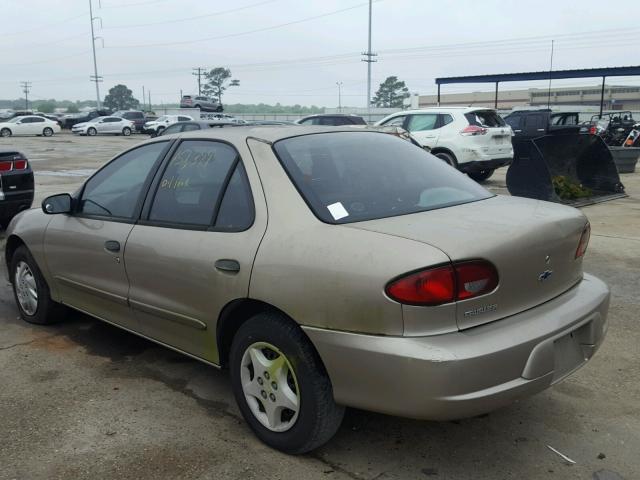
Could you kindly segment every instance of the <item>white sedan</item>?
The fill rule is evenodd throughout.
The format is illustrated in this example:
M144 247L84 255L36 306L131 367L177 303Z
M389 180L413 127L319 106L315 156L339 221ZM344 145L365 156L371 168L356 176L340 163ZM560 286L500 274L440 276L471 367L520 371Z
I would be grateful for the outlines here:
M56 133L60 132L60 127L56 122L40 116L31 115L27 116L18 116L4 122L0 123L0 137L8 137L14 135L35 135L49 137Z
M143 128L143 132L148 133L155 135L160 134L164 129L173 124L179 122L189 121L193 121L192 117L185 115L162 115L156 119L145 123Z
M102 117L98 117L88 122L79 123L72 126L72 132L75 134L93 136L100 134L120 134L128 137L134 130L134 123L128 120L119 117L109 116L104 116Z

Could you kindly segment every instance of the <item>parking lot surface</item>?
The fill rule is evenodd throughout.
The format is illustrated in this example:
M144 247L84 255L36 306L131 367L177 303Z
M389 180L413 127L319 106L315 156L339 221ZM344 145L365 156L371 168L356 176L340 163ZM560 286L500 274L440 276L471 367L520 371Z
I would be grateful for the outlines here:
M621 176L630 197L583 208L592 223L592 236L584 268L609 283L612 293L608 338L594 359L567 380L534 397L481 417L442 423L409 420L348 409L342 428L330 443L311 454L294 458L271 450L254 437L237 410L227 374L79 313L59 324L40 328L20 321L3 265L0 293L0 479L136 478L209 479L490 479L640 479L640 327L638 323L640 263L640 173ZM36 207L49 194L74 191L90 173L121 151L147 137L75 137L65 133L49 138L1 138L0 147L13 146L27 155L36 174ZM503 168L485 185L497 193L506 193ZM575 461L571 464L547 447L553 448Z

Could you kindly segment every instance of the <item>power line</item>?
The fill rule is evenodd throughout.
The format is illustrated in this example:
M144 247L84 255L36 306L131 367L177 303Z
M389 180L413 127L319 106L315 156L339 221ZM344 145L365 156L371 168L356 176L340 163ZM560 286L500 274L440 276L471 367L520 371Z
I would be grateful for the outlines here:
M119 49L124 48L128 49L135 48L143 48L165 46L170 46L190 44L214 40L229 38L267 31L314 20L341 13L368 5L368 2L321 14L267 27L229 34L175 42L168 42L148 44L128 45L118 45L107 48L114 49ZM374 0L376 3L384 0Z
M236 12L248 9L270 3L272 3L277 0L265 0L260 2L236 8L205 14L177 19L156 22L130 25L119 25L107 27L105 29L123 29L144 27L170 24L202 19Z
M29 29L16 32L2 32L2 38L9 36L22 34L47 29L51 27L66 23L70 21L84 17L86 15L86 11L84 13L49 24L47 24Z

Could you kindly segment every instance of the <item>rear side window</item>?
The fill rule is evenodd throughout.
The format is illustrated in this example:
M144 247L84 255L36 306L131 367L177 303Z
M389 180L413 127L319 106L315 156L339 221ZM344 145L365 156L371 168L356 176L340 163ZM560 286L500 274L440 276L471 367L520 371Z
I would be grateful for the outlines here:
M489 198L491 194L475 182L428 153L407 141L388 134L369 132L334 132L300 136L282 140L275 143L274 150L294 184L317 217L328 223L347 223L419 212Z
M249 185L242 162L238 163L226 189L215 222L216 229L226 231L242 231L247 229L253 224L254 218L254 207Z
M470 125L473 125L486 128L497 127L502 127L506 125L504 121L495 111L489 110L481 110L479 111L465 113L465 116L468 121Z
M149 216L150 221L205 227L212 225L220 196L232 175L238 156L234 148L221 142L195 140L182 142L167 165L158 185Z
M189 117L179 116L178 117L178 121L190 121L191 119Z
M35 123L44 122L45 120L44 118L40 117L32 117L31 119L31 123Z
M438 115L436 114L420 114L418 115L410 115L408 124L407 129L409 132L433 130L436 126Z
M182 132L199 130L202 128L197 124L187 123L189 124L186 124L182 125Z
M442 114L440 115L441 119L441 126L444 126L449 124L453 122L453 117L449 114Z

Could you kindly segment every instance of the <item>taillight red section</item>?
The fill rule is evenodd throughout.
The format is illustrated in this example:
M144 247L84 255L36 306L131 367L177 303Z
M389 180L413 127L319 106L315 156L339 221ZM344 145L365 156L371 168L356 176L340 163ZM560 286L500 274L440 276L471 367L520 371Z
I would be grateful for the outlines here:
M385 290L388 296L399 303L414 305L435 306L459 300L464 300L483 295L492 291L497 287L499 278L496 268L489 262L482 260L473 260L429 269L409 274L393 281L387 285Z
M590 238L590 225L588 222L582 233L575 255L575 259L582 257L586 252Z
M13 166L13 162L9 161L0 161L0 172L3 171L8 171L12 170Z
M13 168L17 170L22 170L27 168L27 161L23 159L21 160L15 160L13 163Z
M470 125L466 127L459 133L462 135L467 136L484 135L489 131L485 128L484 128L474 125Z
M591 125L589 129L589 134L592 135L596 135L597 133L597 127L595 125Z

